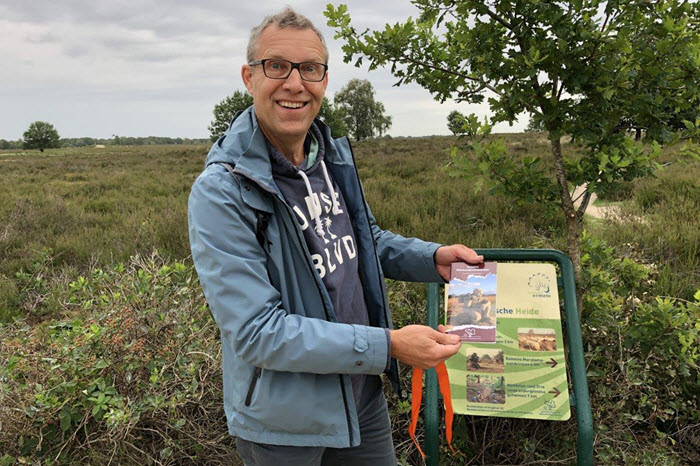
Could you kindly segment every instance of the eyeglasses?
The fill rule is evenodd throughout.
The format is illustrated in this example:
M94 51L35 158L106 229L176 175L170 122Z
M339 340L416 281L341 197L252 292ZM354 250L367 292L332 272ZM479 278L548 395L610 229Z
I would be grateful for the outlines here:
M262 65L265 76L272 79L287 79L291 74L294 69L298 70L302 80L312 82L318 82L323 80L326 74L328 66L322 63L310 62L295 63L287 60L277 59L263 59L255 61L249 63L250 66Z

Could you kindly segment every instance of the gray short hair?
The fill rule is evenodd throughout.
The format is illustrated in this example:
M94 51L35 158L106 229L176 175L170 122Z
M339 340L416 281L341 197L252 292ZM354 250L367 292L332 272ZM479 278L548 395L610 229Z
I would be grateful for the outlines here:
M323 47L325 54L325 63L328 64L329 53L326 43L321 33L308 18L294 11L290 6L286 6L281 12L266 16L260 24L252 29L250 35L247 47L247 60L249 63L255 60L255 55L257 51L259 39L263 31L269 26L275 26L282 29L286 28L290 28L302 30L313 30L319 38Z

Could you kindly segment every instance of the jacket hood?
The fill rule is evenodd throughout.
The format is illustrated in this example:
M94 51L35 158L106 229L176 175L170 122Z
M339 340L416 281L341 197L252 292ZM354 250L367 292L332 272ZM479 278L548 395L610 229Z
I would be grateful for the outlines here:
M271 165L265 137L258 125L253 106L235 115L227 131L214 143L205 161L205 167L215 163L228 163L235 166L235 171L249 178L257 181L267 186L269 190L278 191L273 181ZM336 141L332 138L330 130L320 119L316 118L314 122L321 134L325 148L326 161L333 162L333 155L338 153L335 149Z

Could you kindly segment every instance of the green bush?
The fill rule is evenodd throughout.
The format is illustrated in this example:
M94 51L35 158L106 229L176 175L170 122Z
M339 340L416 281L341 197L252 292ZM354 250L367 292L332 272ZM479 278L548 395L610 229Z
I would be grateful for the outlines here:
M630 258L616 258L619 253L600 240L583 235L584 292L583 339L585 343L589 382L596 431L600 433L595 447L602 463L659 464L657 460L673 458L678 454L690 463L700 462L700 434L689 426L698 424L700 405L700 290L692 302L681 299L653 297L648 291L653 288L657 272L653 265L645 265ZM661 454L651 463L646 458L655 449ZM639 448L646 444L649 451Z
M44 461L48 464L95 464L112 461L116 464L184 464L196 457L201 464L236 464L232 441L228 435L221 400L220 347L217 330L206 306L192 268L178 262L167 264L155 255L147 259L136 255L127 265L118 264L108 269L95 268L88 275L71 277L63 295L64 317L30 327L24 318L0 328L2 343L0 347L0 380L2 388L0 450L22 462Z
M612 188L606 189L600 189L596 192L598 199L605 201L611 201L616 202L628 200L633 197L634 193L635 181L621 181L613 190Z
M618 256L633 248L638 257L658 268L656 279L646 291L651 295L668 296L691 300L700 283L700 207L700 162L687 163L676 163L658 172L655 177L638 180L633 195L633 201L621 206L621 215L606 222L597 222L595 236L605 238L612 245L616 245Z

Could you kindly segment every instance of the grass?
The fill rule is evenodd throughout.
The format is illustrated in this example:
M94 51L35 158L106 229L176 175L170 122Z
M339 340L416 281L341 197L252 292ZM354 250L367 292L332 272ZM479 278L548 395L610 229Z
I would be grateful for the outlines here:
M208 148L204 146L147 146L45 150L45 154L33 153L16 160L13 155L0 154L0 216L3 220L0 230L0 321L28 313L49 315L59 310L49 302L34 303L26 296L25 287L17 277L17 273L30 268L49 252L53 267L70 267L83 271L91 264L109 264L126 261L134 254L149 254L155 250L167 258L187 258L189 253L186 225L186 203L190 186L200 171Z
M17 158L16 153L0 153L0 216L4 221L0 231L0 322L25 314L50 315L60 310L49 300L38 302L27 295L27 288L16 275L21 271L29 269L48 253L52 258L51 267L71 267L81 271L91 264L106 265L125 260L135 254L149 254L156 249L164 258L183 259L189 256L186 220L186 202L190 186L201 170L208 146L161 146L123 147L111 146L104 149L86 148L49 149L42 154L36 152ZM469 180L447 178L441 169L449 161L448 148L453 138L433 138L382 140L357 144L356 153L369 204L384 228L445 243L460 242L481 247L522 247L532 243L534 237L550 235L557 225L546 219L538 208L517 207L503 197L474 192ZM517 137L513 142L519 151L532 141Z
M519 206L502 196L492 196L484 192L475 193L473 181L462 178L449 178L442 169L450 161L449 146L457 141L452 138L431 137L372 141L357 145L358 167L369 205L381 226L408 236L415 236L443 243L459 242L476 247L523 247L532 244L534 237L550 235L559 225L545 216L545 210L538 206L526 207ZM524 147L522 142L514 140L515 147ZM533 150L541 150L535 145Z
M615 221L595 223L595 234L618 247L621 254L634 251L646 261L659 267L658 279L649 294L678 297L689 301L700 286L700 171L697 162L693 163L679 161L661 170L653 177L636 180L628 200L620 204L621 217ZM644 218L644 222L636 221L635 218Z

